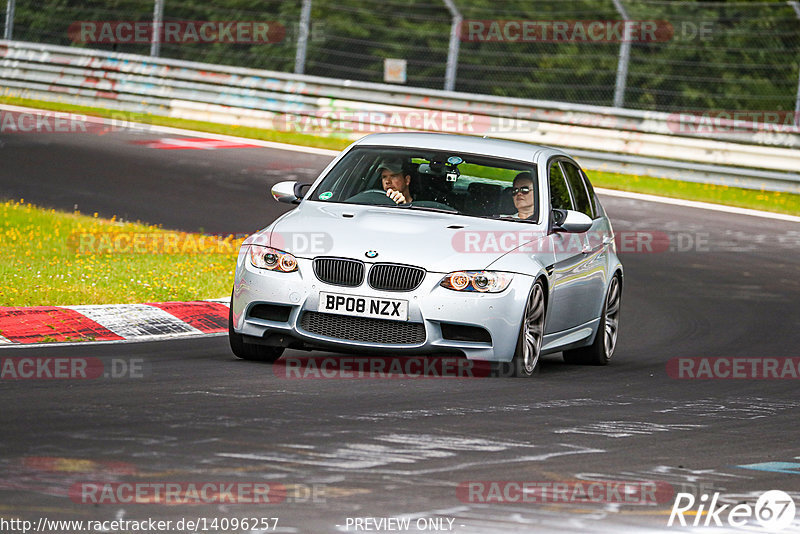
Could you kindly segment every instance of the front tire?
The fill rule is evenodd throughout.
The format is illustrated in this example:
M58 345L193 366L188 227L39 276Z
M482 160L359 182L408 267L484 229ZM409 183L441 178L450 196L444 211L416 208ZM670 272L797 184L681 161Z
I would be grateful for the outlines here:
M231 305L229 311L229 341L231 349L235 356L242 359L254 361L270 362L271 363L279 359L285 349L282 347L273 347L262 345L244 343L243 338L244 336L235 332L233 328L233 317L232 312L233 302L231 298Z
M608 365L616 346L621 298L621 284L619 275L615 274L610 281L607 295L594 341L590 346L564 351L563 358L566 363L589 365Z
M541 278L535 282L528 299L523 316L515 352L511 362L501 362L498 367L503 376L527 378L539 373L539 362L542 345L546 310L544 288Z

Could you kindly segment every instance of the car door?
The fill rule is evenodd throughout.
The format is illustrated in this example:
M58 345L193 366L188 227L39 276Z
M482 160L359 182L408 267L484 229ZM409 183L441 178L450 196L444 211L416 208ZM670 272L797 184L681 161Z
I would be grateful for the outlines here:
M582 285L588 314L581 314L584 319L592 320L600 316L607 282L607 270L609 245L613 239L607 219L597 208L596 199L587 178L577 164L564 158L559 162L566 177L577 210L592 218L593 225L587 233L582 253L585 260L581 267L582 273Z
M551 219L548 241L554 255L554 262L551 275L552 295L547 314L545 331L550 334L570 329L592 320L595 306L592 300L595 296L591 286L595 283L591 265L593 259L584 252L589 245L588 233L570 233L553 231L553 209L577 210L575 198L571 190L560 158L553 158L548 164L548 178L550 191ZM580 206L586 208L581 201Z

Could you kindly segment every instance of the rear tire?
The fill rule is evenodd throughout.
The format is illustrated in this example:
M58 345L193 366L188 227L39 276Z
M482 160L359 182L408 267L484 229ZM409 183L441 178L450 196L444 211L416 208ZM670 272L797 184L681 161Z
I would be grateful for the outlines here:
M233 302L231 298L231 305L229 311L229 321L228 330L230 347L235 356L239 358L252 361L273 362L279 359L284 351L284 347L272 347L263 345L244 343L244 336L235 332L233 328L233 319L232 310Z
M537 280L532 289L527 302L521 324L514 356L511 362L501 362L495 365L499 375L521 378L529 378L539 373L539 363L543 337L546 307L545 302L544 287L541 280Z
M588 365L608 365L616 346L621 298L621 284L619 275L615 274L611 280L596 334L592 344L588 346L563 352L563 358L566 363Z

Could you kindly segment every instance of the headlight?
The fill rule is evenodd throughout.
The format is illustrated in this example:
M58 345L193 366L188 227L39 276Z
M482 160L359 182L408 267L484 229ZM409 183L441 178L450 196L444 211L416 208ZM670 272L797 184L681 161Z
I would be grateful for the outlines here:
M441 286L456 291L466 291L487 293L496 293L505 290L513 279L513 274L491 271L459 271L447 274L440 283Z
M282 272L292 272L297 270L297 260L292 254L269 247L258 245L250 245L249 250L250 261L252 265L258 268Z

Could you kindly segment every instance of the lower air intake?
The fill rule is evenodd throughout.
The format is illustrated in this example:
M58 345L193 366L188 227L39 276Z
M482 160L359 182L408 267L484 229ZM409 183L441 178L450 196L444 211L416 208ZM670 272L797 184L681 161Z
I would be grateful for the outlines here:
M347 316L314 312L305 312L301 318L300 327L310 333L344 340L386 344L422 344L426 338L424 324L399 321Z

